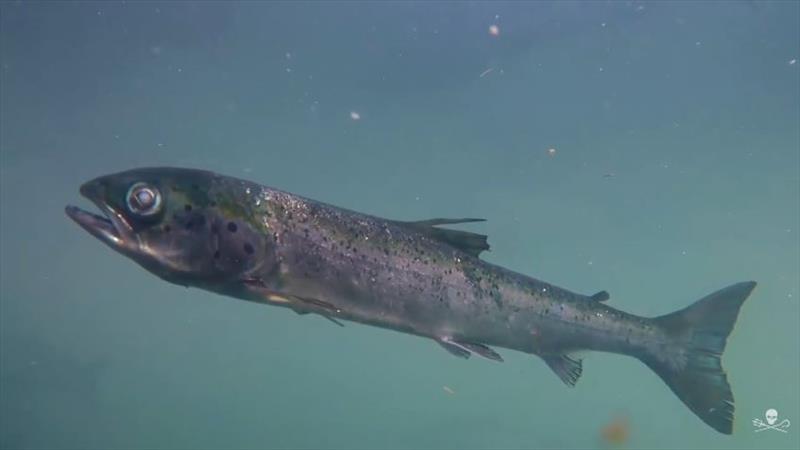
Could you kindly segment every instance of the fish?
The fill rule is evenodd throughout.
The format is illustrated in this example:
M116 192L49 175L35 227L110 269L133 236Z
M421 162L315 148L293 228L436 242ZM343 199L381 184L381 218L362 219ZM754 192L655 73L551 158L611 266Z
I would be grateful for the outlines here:
M581 353L588 351L606 352L632 356L654 371L694 414L719 433L732 434L735 401L720 359L743 304L757 284L753 281L739 282L716 291L678 311L655 317L639 316L608 306L609 293L580 294L488 262L480 255L490 249L486 235L447 227L484 221L478 218L438 218L409 221L388 219L349 210L267 186L198 169L157 167L135 169L96 178L80 185L80 193L101 211L97 214L69 205L65 213L89 234L167 282L261 304L287 308L300 315L317 315L343 327L345 322L360 323L430 339L451 354L461 358L480 357L499 362L504 360L495 347L539 356L566 386L575 386L583 372Z

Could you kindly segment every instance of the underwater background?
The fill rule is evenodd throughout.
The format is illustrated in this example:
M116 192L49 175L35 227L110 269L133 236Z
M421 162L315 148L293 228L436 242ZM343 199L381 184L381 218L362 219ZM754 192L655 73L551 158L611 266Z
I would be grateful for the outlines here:
M420 3L410 2L5 2L0 8L0 449L496 448L800 448L800 5L797 1ZM81 183L96 176L139 166L197 167L255 181L347 208L390 218L483 217L489 221L463 228L489 235L492 250L483 259L579 292L610 291L610 306L650 317L675 311L727 284L754 279L760 283L742 310L723 359L737 403L733 436L722 435L700 422L647 367L629 357L601 353L585 355L583 379L570 390L537 357L500 349L506 363L456 359L428 340L355 324L340 328L325 320L166 284L100 243L64 216L69 202L94 210L77 192ZM772 407L793 423L787 432L755 432L751 421ZM616 424L623 432L616 438L607 431Z

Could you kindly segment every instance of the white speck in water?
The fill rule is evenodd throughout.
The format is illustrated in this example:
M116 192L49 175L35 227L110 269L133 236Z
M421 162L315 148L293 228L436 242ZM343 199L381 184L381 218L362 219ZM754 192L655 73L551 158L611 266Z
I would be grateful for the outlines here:
M361 114L355 111L351 111L350 114L350 118L355 121L357 121L361 119Z
M788 64L791 65L795 65L797 63L797 59L792 59L788 61Z

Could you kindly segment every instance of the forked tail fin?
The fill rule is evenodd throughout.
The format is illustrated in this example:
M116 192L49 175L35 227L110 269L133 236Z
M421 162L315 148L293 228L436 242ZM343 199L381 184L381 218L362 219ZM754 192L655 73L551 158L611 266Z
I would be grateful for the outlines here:
M721 356L724 351L727 339L734 326L741 306L757 284L751 281L734 284L708 295L695 303L679 311L653 319L655 323L670 335L675 352L674 358L661 355L643 355L639 358L659 375L679 398L703 421L721 433L731 434L733 425L734 399L724 370L721 365Z

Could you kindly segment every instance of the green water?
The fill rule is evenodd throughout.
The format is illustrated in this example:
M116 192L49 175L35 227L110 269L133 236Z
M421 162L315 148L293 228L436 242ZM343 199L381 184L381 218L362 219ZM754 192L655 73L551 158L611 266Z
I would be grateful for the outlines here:
M0 2L0 445L3 449L462 448L606 448L599 431L619 416L631 423L627 448L800 448L800 61L800 16L799 2L383 3ZM649 369L634 359L608 354L587 354L579 385L567 389L539 358L501 349L506 363L456 359L425 339L353 324L340 329L327 321L169 285L97 242L63 215L69 202L89 208L76 189L86 179L127 168L156 165L189 166L238 176L348 208L392 218L483 217L489 220L468 229L488 234L492 250L484 259L579 292L610 291L612 306L649 317L670 312L735 281L756 280L760 284L744 306L723 360L737 401L733 436L720 435L696 418ZM771 407L793 423L787 432L756 432L751 422Z

